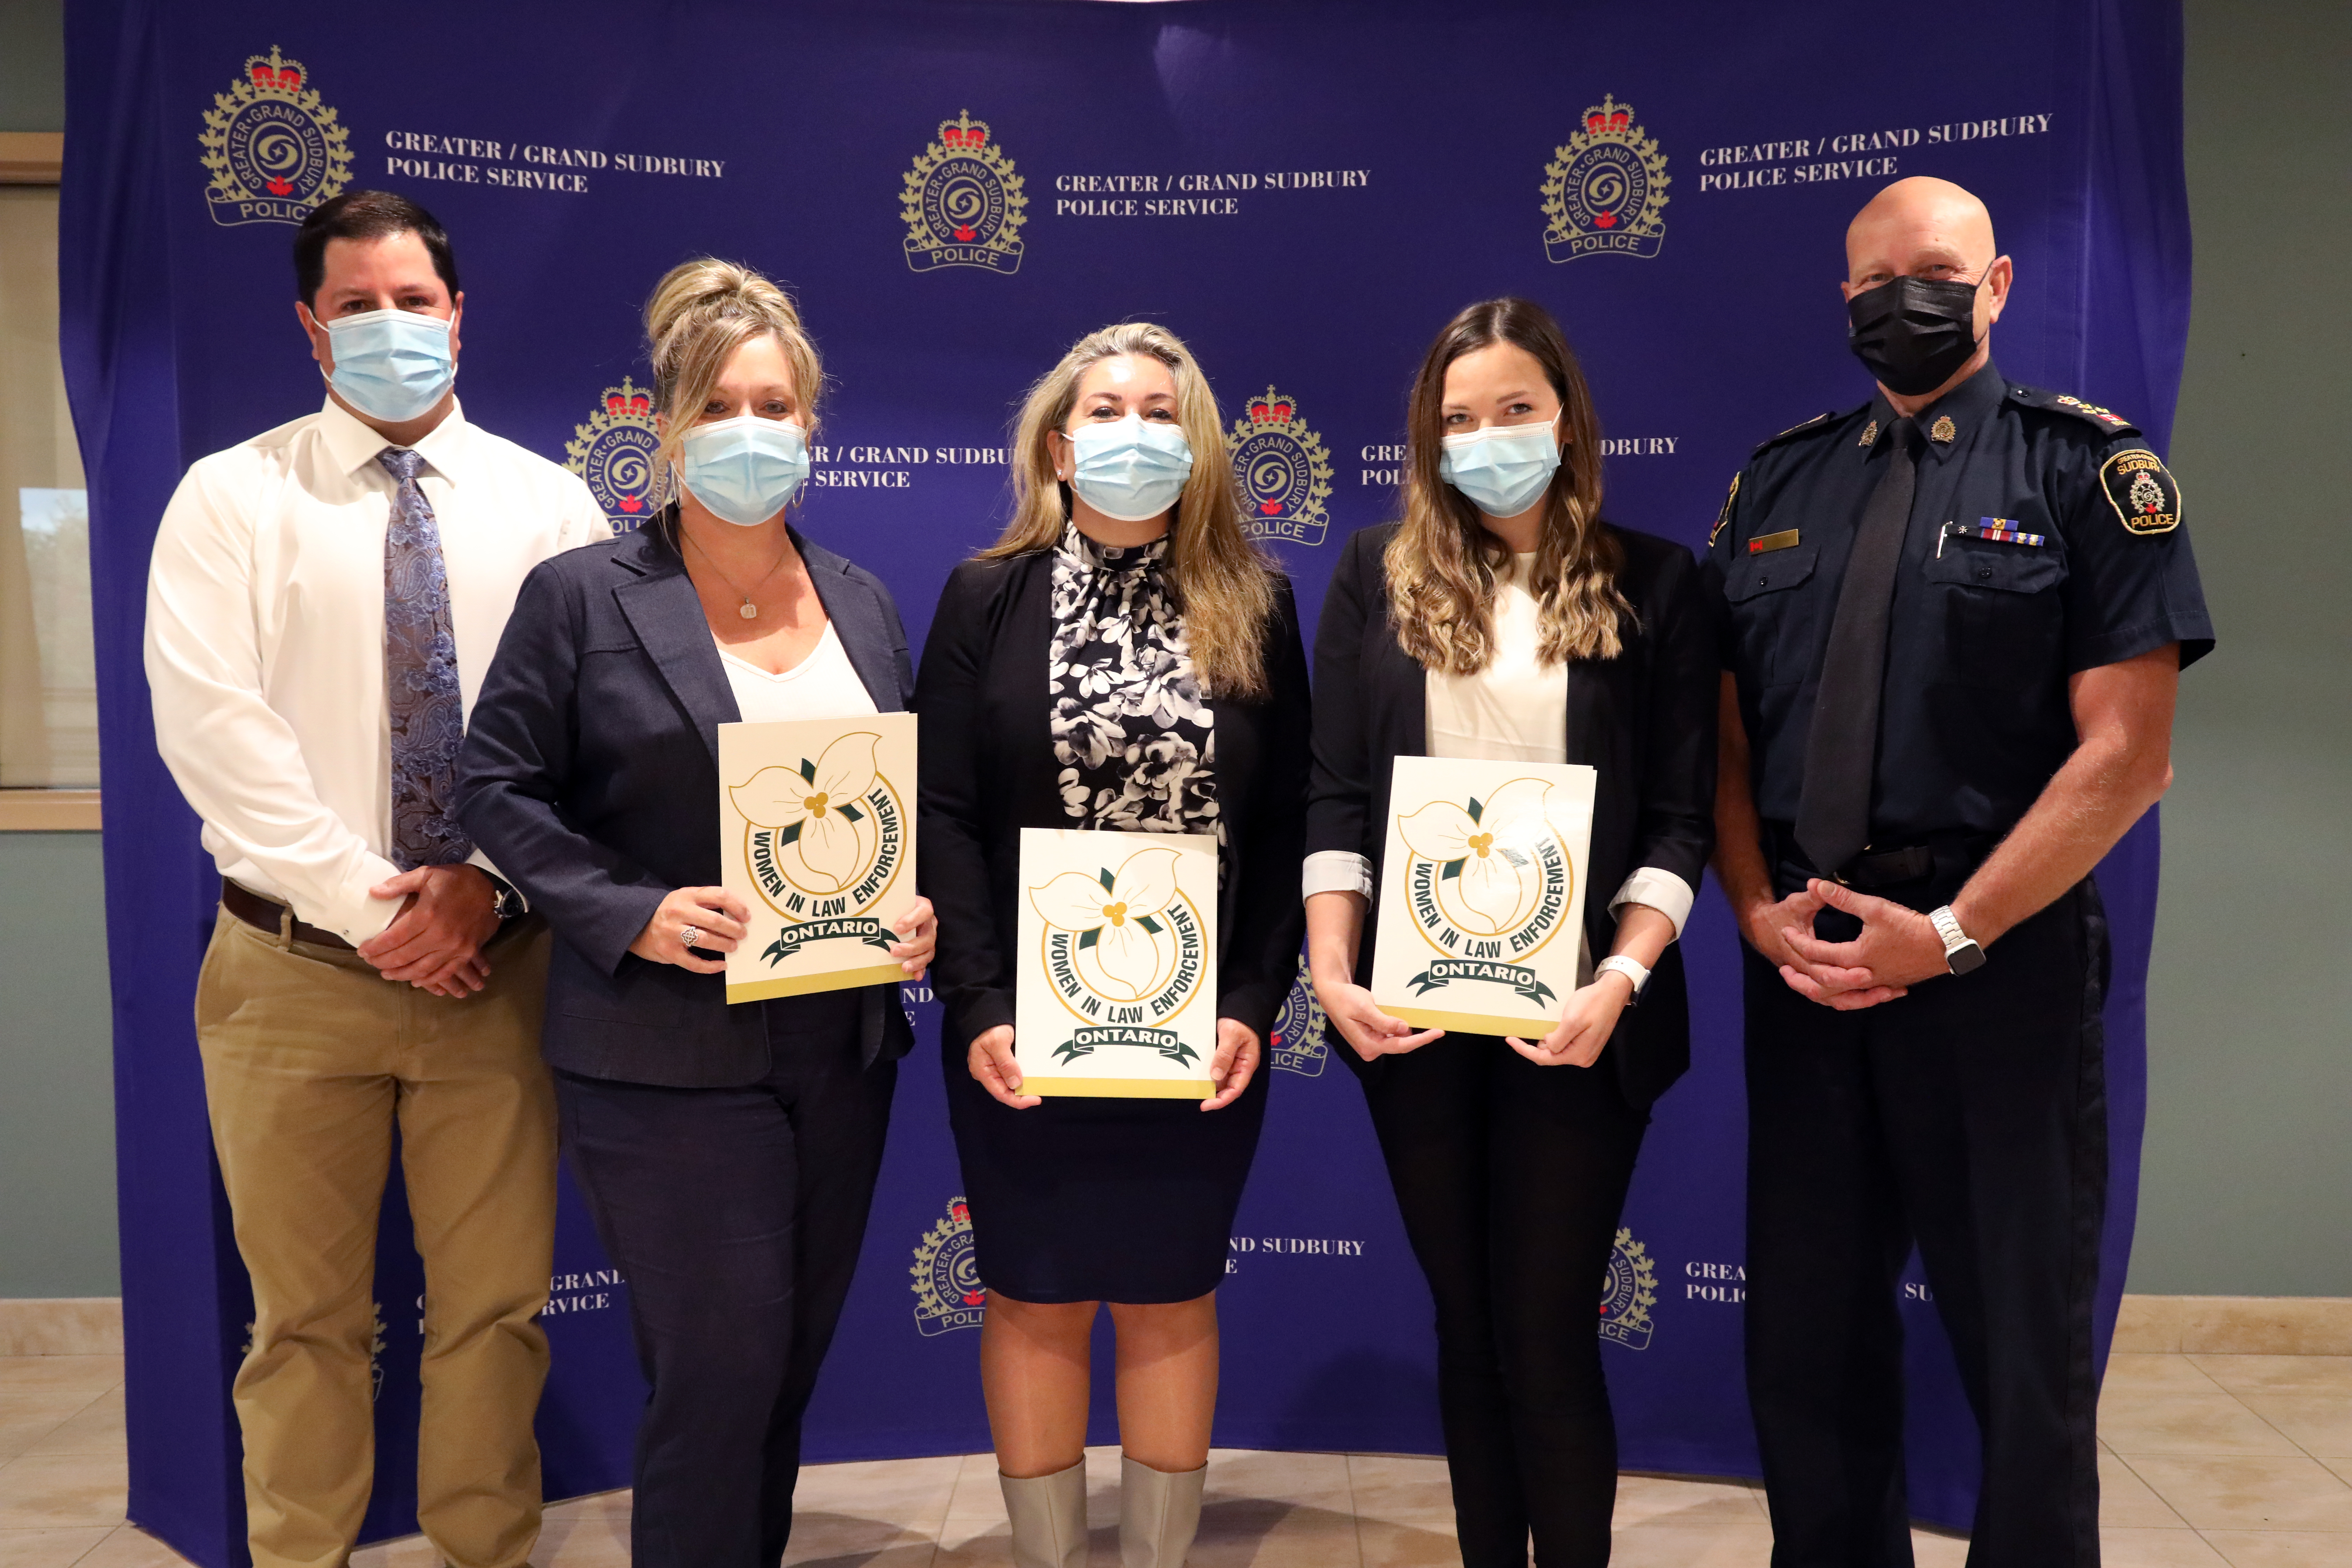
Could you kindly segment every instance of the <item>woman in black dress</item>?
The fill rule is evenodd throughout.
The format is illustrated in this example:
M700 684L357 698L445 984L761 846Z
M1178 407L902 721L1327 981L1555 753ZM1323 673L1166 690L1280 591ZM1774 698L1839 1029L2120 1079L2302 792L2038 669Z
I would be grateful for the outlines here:
M1678 938L1711 849L1718 659L1695 560L1685 546L1602 521L1599 424L1572 353L1543 308L1514 298L1463 310L1432 344L1410 397L1403 521L1354 534L1338 561L1318 631L1314 780L1305 878L1313 984L1364 1088L1405 1225L1436 1305L1440 1402L1463 1561L1472 1568L1564 1568L1608 1562L1617 1453L1594 1320L1562 1309L1597 1296L1652 1104L1687 1068L1689 1032ZM1591 765L1598 773L1580 922L1580 979L1551 1033L1538 1040L1422 1030L1381 1010L1367 989L1394 758L1404 755Z
M1308 681L1290 586L1245 537L1219 416L1201 371L1175 336L1150 324L1123 324L1084 338L1028 395L1013 447L1016 511L1001 542L951 575L928 637L917 688L921 744L921 880L947 934L935 964L953 1124L988 1300L982 1351L984 1392L1020 1568L1067 1568L1084 1562L1088 1340L1097 1304L1108 1302L1117 1331L1123 1468L1121 1539L1126 1568L1177 1568L1197 1525L1218 1373L1214 1290L1224 1271L1230 1227L1264 1119L1263 1044L1294 973L1302 923L1296 891L1303 837ZM1027 826L1214 835L1219 842L1216 1093L1205 1101L1024 1096L1012 1043L1020 830Z

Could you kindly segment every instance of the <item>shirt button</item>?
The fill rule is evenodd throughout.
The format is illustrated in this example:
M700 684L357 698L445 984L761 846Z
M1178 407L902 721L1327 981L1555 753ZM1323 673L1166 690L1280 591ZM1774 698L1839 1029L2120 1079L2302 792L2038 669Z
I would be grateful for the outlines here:
M1978 570L1978 575L1980 580L1990 580L1993 574L1991 568L1988 566L1980 566Z

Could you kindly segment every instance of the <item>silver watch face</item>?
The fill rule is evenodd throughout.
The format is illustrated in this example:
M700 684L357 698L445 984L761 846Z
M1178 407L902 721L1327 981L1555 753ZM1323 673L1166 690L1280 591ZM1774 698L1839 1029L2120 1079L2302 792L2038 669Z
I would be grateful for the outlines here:
M1972 940L1947 952L1948 963L1950 972L1956 975L1969 973L1985 963L1985 955L1981 948Z

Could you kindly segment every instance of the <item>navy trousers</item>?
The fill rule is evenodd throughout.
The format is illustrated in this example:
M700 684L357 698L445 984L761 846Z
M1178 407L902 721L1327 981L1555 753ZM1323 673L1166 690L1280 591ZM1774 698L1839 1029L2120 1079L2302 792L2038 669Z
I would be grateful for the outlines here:
M2095 1376L2092 1334L2107 1157L2100 1012L2107 964L2105 924L2094 883L2085 881L1996 942L1979 971L1923 982L1902 999L1855 1012L1836 1012L1799 997L1753 950L1744 949L1749 1123L1747 1370L1774 1533L1773 1568L1910 1568L1903 1448L1903 1342L1896 1279L1916 1241L1981 1436L1983 1476L1969 1559L1971 1568L2095 1568L2098 1561ZM1882 891L1925 910L1956 890L1948 885ZM1826 940L1846 939L1825 913L1816 926Z
M632 1558L638 1568L776 1568L786 1546L800 1457L800 1424L850 1286L878 1172L898 1064L861 1067L854 991L768 1002L772 1068L762 1080L739 1089L674 1089L558 1074L562 1141L607 1251L627 1281L636 1350L650 1392L635 1449Z

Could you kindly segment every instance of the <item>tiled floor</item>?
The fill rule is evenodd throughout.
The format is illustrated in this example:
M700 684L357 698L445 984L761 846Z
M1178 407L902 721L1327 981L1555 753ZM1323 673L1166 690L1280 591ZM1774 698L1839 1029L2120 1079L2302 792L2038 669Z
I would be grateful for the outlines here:
M2131 1354L2114 1356L2102 1407L2103 1528L2107 1568L2352 1568L2352 1357ZM184 1560L123 1521L126 1480L119 1357L0 1357L0 1568L167 1568ZM1455 1563L1444 1468L1433 1459L1224 1451L1214 1455L1195 1567L1400 1568ZM837 1568L997 1568L1010 1561L992 1459L978 1456L811 1468L788 1563ZM1615 1562L1626 1568L1762 1568L1770 1539L1759 1492L1748 1485L1628 1475L1620 1485ZM545 1568L597 1568L625 1563L629 1495L621 1491L551 1508L536 1561ZM1117 1452L1089 1452L1096 1563L1116 1560ZM354 1560L367 1568L431 1568L437 1559L420 1539L373 1548ZM1965 1542L1922 1532L1916 1537L1920 1568L1961 1564Z

